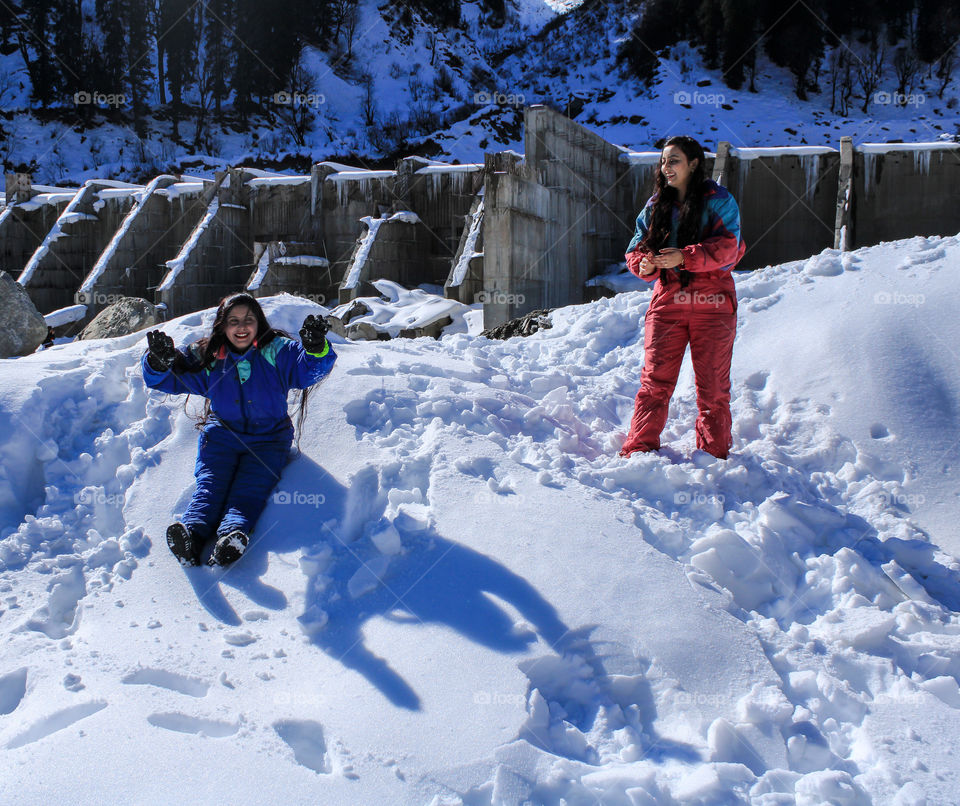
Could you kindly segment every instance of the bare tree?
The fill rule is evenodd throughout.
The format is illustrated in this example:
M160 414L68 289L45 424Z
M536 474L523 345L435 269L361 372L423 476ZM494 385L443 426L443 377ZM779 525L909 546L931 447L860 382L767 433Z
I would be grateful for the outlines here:
M942 100L945 89L952 79L955 70L957 66L957 50L956 43L953 43L937 62L937 66L936 75L939 80L938 91L938 97Z
M900 106L906 106L907 98L916 85L921 66L920 61L913 47L909 46L900 46L894 56L893 65L898 82L898 101Z
M863 57L859 61L857 68L857 77L864 99L862 110L866 114L872 96L880 85L885 59L885 46L875 43L868 48Z
M215 79L210 56L206 53L206 49L200 47L196 67L196 80L195 87L197 98L197 112L193 146L194 150L199 150L207 129L209 114L213 103L213 99Z
M319 93L315 76L305 65L303 50L300 51L290 75L291 91L286 94L279 115L285 129L291 135L296 145L305 146L308 133L312 131L319 114L319 110L325 102L324 96Z
M853 93L854 83L853 72L853 58L846 44L842 40L831 54L828 66L828 74L831 90L831 100L830 111L837 113L845 117L849 114L850 101Z

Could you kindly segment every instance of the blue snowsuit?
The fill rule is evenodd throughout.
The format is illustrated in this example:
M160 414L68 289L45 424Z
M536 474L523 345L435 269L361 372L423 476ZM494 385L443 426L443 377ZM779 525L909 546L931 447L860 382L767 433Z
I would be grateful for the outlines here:
M174 372L157 372L149 366L146 352L142 359L142 372L146 386L171 394L197 394L209 399L212 416L200 434L195 472L197 489L180 521L203 541L239 529L248 535L262 512L288 458L295 431L286 406L289 389L306 389L325 377L332 368L337 356L328 343L320 354L308 353L299 341L277 336L264 347L253 346L241 355L222 348L212 366L201 368L198 353L188 350L179 350L187 366L198 371Z

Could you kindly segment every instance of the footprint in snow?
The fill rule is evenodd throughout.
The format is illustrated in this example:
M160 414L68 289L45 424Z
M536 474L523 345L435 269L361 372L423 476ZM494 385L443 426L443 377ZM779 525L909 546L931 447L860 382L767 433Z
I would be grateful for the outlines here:
M156 713L146 717L149 723L157 727L176 732L194 734L211 738L225 738L233 735L239 730L239 725L232 723L211 719L200 718L177 712L169 713Z
M123 676L122 683L130 685L150 685L170 690L182 694L198 698L206 696L210 685L204 681L165 670L152 668L140 668Z
M16 749L35 742L48 736L65 729L77 722L90 716L107 707L107 702L98 700L69 707L58 711L40 720L7 744L7 749Z
M10 714L17 708L25 696L27 676L27 668L25 667L0 677L0 715Z
M295 761L319 774L328 774L332 772L323 733L323 726L316 722L308 720L281 720L273 724L274 729L282 740L293 750Z

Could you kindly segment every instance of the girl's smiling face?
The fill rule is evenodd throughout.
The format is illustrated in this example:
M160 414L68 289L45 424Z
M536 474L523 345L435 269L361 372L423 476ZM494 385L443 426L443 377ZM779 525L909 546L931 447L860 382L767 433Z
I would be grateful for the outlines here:
M699 164L697 159L689 160L681 149L675 145L668 145L662 152L660 169L668 185L676 189L681 195L685 194L691 175Z
M231 309L225 320L223 332L232 347L238 352L244 352L252 345L257 336L258 325L256 316L248 305L238 304Z

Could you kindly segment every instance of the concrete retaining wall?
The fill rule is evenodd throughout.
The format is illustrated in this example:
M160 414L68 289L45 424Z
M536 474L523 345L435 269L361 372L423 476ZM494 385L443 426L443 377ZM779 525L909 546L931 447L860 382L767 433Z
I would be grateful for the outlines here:
M742 234L748 248L738 269L752 269L805 257L834 245L840 152L827 147L763 148L732 148L724 142L719 146L712 177L732 192L740 207Z
M91 180L78 190L27 262L17 280L28 293L39 311L45 314L74 304L75 295L84 279L134 203L137 186Z
M929 143L925 144L865 144L854 147L853 186L854 209L849 248L920 235L948 235L960 232L960 207L957 190L960 185L960 143Z

